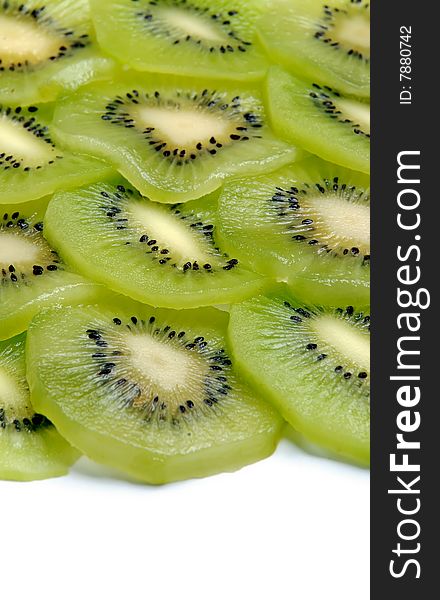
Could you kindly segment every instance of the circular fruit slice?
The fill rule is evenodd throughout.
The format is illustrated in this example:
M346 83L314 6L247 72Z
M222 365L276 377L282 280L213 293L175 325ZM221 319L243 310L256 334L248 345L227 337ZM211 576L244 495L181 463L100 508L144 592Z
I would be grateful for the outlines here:
M87 0L28 0L24 3L20 0L0 0L0 103L29 104L52 101L62 89L73 89L93 79L100 79L113 77L114 65L112 60L101 55L93 36L89 9Z
M233 175L266 172L294 160L297 153L295 149L276 139L266 124L262 101L258 92L245 88L230 87L228 83L211 81L208 85L192 79L143 74L109 85L89 86L58 105L54 124L57 138L75 151L89 152L110 161L130 183L153 201L168 202L185 201L197 198L220 187L222 180Z
M296 295L318 304L323 297L329 303L354 302L365 305L369 304L370 252L370 193L368 176L313 158L308 159L259 178L235 180L224 185L219 199L218 236L223 247L255 271L289 282Z
M70 466L76 461L80 454L61 438L51 423L43 416L35 413L31 405L25 370L25 334L6 341L0 341L0 479L25 481L48 478L66 474Z
M245 372L251 382L274 404L289 423L312 441L336 453L362 464L369 464L369 375L370 345L369 332L370 318L368 313L355 309L352 305L335 308L325 308L306 305L281 292L269 297L260 297L232 307L229 328L229 335L237 365Z
M346 97L326 86L300 81L277 67L272 67L267 80L268 109L270 114L272 125L280 137L298 145L326 160L365 173L370 173L370 106L366 102Z
M51 129L48 125L51 115L51 109L46 106L42 107L31 106L25 109L20 107L8 107L0 105L0 204L25 202L40 198L60 188L67 189L108 176L111 171L104 163L93 158L75 155L60 149L52 140Z
M249 391L236 374L225 343L226 313L213 309L190 311L155 310L147 306L121 301L113 306L50 310L39 314L32 323L28 336L27 356L29 380L34 405L54 422L62 434L94 460L117 468L142 481L160 483L232 470L265 457L273 452L280 435L281 419L272 407Z
M42 220L46 203L42 202L32 213L28 207L3 207L6 212L0 211L0 339L6 339L26 330L31 319L41 308L58 304L78 303L87 299L95 298L95 294L101 287L69 271L43 237L43 225Z
M259 291L265 282L262 277L243 268L237 259L228 255L217 246L213 221L216 205L213 199L207 198L181 205L158 204L143 198L123 181L112 183L95 184L79 190L57 194L50 204L45 217L45 234L52 245L75 270L96 281L104 283L114 290L140 301L159 306L179 308L228 303L243 299Z
M363 0L278 0L270 18L265 17L260 20L258 27L259 37L271 58L301 76L335 88L346 94L365 97L370 96L370 2Z
M122 62L138 70L194 76L246 80L262 78L268 66L265 56L254 43L255 21L262 13L262 4L254 1L234 0L218 0L214 3L210 0L109 0L91 0L92 13L99 41L103 48Z

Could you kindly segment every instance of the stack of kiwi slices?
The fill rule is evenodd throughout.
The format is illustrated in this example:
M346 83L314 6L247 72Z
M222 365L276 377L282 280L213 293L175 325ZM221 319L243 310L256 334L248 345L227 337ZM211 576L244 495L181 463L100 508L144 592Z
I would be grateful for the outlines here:
M364 466L369 463L369 276L370 254L369 209L369 3L359 0L0 0L0 478L25 481L64 475L82 454L138 481L155 484L231 471L269 456L289 425L333 456Z

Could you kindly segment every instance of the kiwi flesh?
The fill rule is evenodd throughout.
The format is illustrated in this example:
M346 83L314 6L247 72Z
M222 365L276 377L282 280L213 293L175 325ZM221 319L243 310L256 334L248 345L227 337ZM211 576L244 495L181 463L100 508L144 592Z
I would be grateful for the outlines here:
M343 303L369 304L370 254L370 189L368 176L325 162L313 157L258 178L234 180L225 184L220 194L217 230L220 244L247 266L279 280L288 282L297 296L312 302Z
M14 205L2 207L0 214L0 340L10 338L25 330L33 316L44 307L56 304L69 304L95 299L101 286L86 280L68 269L43 237L43 215L48 200L43 200L36 204L18 206Z
M248 389L234 369L225 340L227 313L212 308L189 311L155 310L147 306L120 299L113 304L69 309L53 309L41 312L31 323L27 344L27 369L33 404L54 422L62 435L93 460L119 469L136 479L155 484L233 470L272 454L279 438L282 420L273 408Z
M241 300L260 291L265 283L264 278L242 267L234 256L230 256L217 246L214 219L217 200L208 197L184 204L167 205L153 202L143 198L122 179L108 183L101 183L70 192L61 192L55 195L45 216L45 235L52 245L72 268L91 279L107 285L112 289L140 301L162 307L185 308L227 303Z
M101 54L94 39L89 8L87 0L0 0L0 103L24 105L52 101L61 90L73 89L91 80L112 77L115 69L114 62Z
M111 173L111 169L102 162L91 157L79 156L63 150L53 141L49 123L53 108L47 105L23 107L4 106L0 104L0 204L28 202L50 194L60 188L67 189L106 177Z
M258 45L254 43L255 22L262 13L262 3L254 0L218 0L214 3L210 0L91 0L92 13L100 45L110 54L115 56L121 62L138 70L194 76L246 80L262 78L267 68L267 60Z
M271 67L266 84L267 103L272 126L281 138L299 146L326 160L351 169L370 174L370 105L363 100L345 96L327 86L302 81L284 71L278 67Z
M152 74L128 75L116 83L87 86L57 105L54 120L54 131L58 140L73 150L93 154L109 161L143 195L154 201L174 203L198 198L219 188L223 180L238 174L247 175L268 171L294 160L298 156L295 148L275 138L267 125L262 101L259 92L247 87L239 87L227 82L211 81L206 85L199 80Z
M25 372L25 334L4 341L0 341L0 479L23 481L49 478L66 474L69 468L81 454L69 445L57 432L48 419L35 412L30 402L30 395Z
M259 38L271 58L297 75L334 88L345 94L368 98L370 94L370 1L364 0L277 0L271 18L263 17L258 24Z
M305 304L297 300L284 290L275 290L273 294L246 301L231 308L229 335L235 361L256 388L272 402L291 425L311 441L347 459L363 465L369 463L369 422L370 418L369 399L369 358L370 352L369 333L370 317L368 311L351 305L327 307Z

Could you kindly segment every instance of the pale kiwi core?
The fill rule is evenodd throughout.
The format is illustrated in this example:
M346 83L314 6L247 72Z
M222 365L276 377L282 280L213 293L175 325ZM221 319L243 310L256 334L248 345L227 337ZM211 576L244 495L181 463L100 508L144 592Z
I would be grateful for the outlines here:
M25 398L24 390L18 386L14 377L5 368L0 365L0 406L5 409L6 414L10 412L16 417L19 416L26 416L31 414Z
M370 56L370 21L367 15L361 15L338 13L333 29L333 36L340 44L346 48L355 50L368 57Z
M314 319L311 326L325 345L329 347L347 362L353 364L360 370L369 371L370 363L370 340L369 335L354 327L344 320L330 315L323 315Z
M185 35L189 35L195 39L215 43L226 43L227 37L216 27L203 18L184 10L180 10L177 8L162 8L159 13L161 18L170 26Z
M229 134L234 133L237 122L222 117L218 115L199 108L199 109L190 106L179 109L175 108L152 107L147 105L137 105L130 111L138 128L142 130L149 127L154 127L158 132L161 138L175 148L193 149L197 143L206 141L213 137L219 142L229 141Z
M157 207L152 204L142 203L134 203L129 206L129 211L131 215L133 223L140 234L145 232L149 234L153 234L159 246L168 249L176 261L180 262L193 261L195 260L201 263L211 262L215 257L209 253L202 237L198 235L187 227L182 221L161 207Z
M370 211L368 205L348 201L335 195L331 198L320 195L307 198L307 216L312 216L315 227L320 233L320 239L333 247L347 248L356 247L363 254L370 254Z
M13 265L16 267L30 267L37 262L40 257L40 248L27 239L15 234L0 232L0 268L8 269L9 265Z
M20 160L30 167L34 167L51 160L55 157L55 151L53 147L38 138L26 129L19 123L10 119L5 115L0 115L0 151L6 155L12 155L16 160Z
M58 36L47 30L30 20L16 18L5 15L0 15L0 56L5 67L19 63L25 63L33 65L43 62L52 56L56 56L62 43Z
M189 399L202 398L203 386L203 378L207 369L202 358L195 353L191 353L175 346L171 340L169 343L155 339L149 334L126 334L125 344L129 352L131 365L142 385L143 391L146 397L151 400L155 396L165 392L168 401L172 399L176 407ZM143 403L144 398L140 398L138 402Z
M344 98L339 98L334 100L336 106L342 113L343 117L348 118L354 124L359 126L364 133L370 133L370 106L364 103Z

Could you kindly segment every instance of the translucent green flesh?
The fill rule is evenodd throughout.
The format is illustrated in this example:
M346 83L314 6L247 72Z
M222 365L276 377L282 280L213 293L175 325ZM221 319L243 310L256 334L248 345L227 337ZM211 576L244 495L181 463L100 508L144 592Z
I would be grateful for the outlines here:
M75 192L58 194L51 203L45 218L45 234L52 245L72 268L96 281L103 283L116 291L152 305L179 308L228 303L238 301L259 291L265 283L265 279L238 265L217 246L211 216L213 200L209 198L177 207L153 204L129 188L126 182L95 184ZM128 191L120 192L117 186Z
M6 341L0 341L0 479L26 481L64 475L68 470L69 466L75 462L79 456L78 452L62 439L53 426L31 427L32 419L35 413L31 405L25 371L25 336L23 335Z
M324 311L311 308L282 293L273 297L262 297L232 307L229 334L235 360L257 388L267 395L288 422L314 442L361 464L369 464L369 336L367 328L370 320L365 320L365 313L360 314L354 309L354 316L350 319L345 311L340 315L329 309ZM309 318L295 308L308 312Z
M236 180L224 186L219 198L218 231L220 241L230 254L235 256L250 268L290 284L296 295L316 303L336 303L355 300L364 306L369 300L369 257L370 253L369 200L369 181L367 176L312 158L259 178Z
M255 21L262 12L258 2L247 2L237 0L232 4L226 0L217 1L214 8L210 0L196 0L188 4L163 1L152 5L148 2L133 3L129 0L91 0L93 17L99 41L103 48L122 62L140 70L183 75L244 80L255 80L263 77L267 68L267 60L254 41Z
M344 98L315 84L307 84L276 67L270 69L266 87L268 105L272 126L280 137L300 146L324 159L345 167L365 173L370 173L370 153L368 104ZM324 102L331 102L333 108L329 114ZM344 107L348 113L344 115ZM347 118L351 122L344 122Z
M69 306L94 301L102 295L102 286L87 280L79 275L66 271L58 271L34 282L28 286L9 286L5 289L0 289L0 339L6 339L26 330L32 318L44 308L59 305Z
M321 0L280 0L271 18L263 17L258 24L259 38L272 60L284 66L299 76L337 89L344 93L361 97L369 97L370 93L370 22L369 3L363 2L354 4L348 0L336 0L327 5Z
M294 148L276 139L266 125L263 106L259 94L244 87L238 88L223 82L213 82L212 88L205 90L198 80L159 76L139 75L118 84L89 87L86 92L75 94L57 106L54 123L56 138L73 150L90 153L106 159L118 169L122 175L144 195L156 201L171 203L198 198L220 187L222 180L241 173L245 175L268 171L295 159L297 153ZM174 120L179 105L185 113L194 109L201 112L204 124L194 123L193 127L202 132L199 148L195 143L190 128L185 127L188 137L179 129L177 140L164 129L167 119L155 110L167 108ZM246 128L234 133L239 139L228 138L218 142L212 135L206 115L226 122L233 121L228 126ZM140 125L135 124L143 107L149 110L143 114ZM185 119L180 119L180 125L185 125ZM208 107L209 98L215 103ZM250 121L243 116L251 114ZM132 118L134 123L123 121Z
M55 310L40 314L32 323L28 338L27 354L29 378L33 404L50 417L63 435L94 460L114 466L141 480L154 483L207 475L224 470L232 470L269 455L275 447L280 431L280 419L272 408L249 391L241 382L231 366L225 365L214 371L209 367L216 352L224 348L225 313L211 309L192 311L160 311L128 301L122 301L107 308L90 307L85 309ZM208 380L212 382L223 376L227 379L229 389L209 405L204 401L208 390L200 391L201 382ZM112 355L110 373L100 374L99 361L106 361ZM154 352L154 367L149 360L153 346L161 341L164 347ZM94 332L99 332L99 339L90 339L87 330ZM192 340L197 340L193 347L185 348ZM92 358L97 352L106 356ZM132 394L133 385L137 386L137 393ZM181 411L184 396L187 402ZM125 382L118 383L122 374Z

